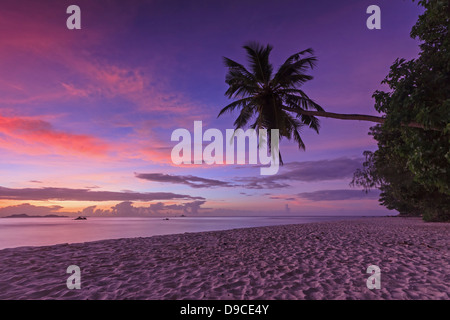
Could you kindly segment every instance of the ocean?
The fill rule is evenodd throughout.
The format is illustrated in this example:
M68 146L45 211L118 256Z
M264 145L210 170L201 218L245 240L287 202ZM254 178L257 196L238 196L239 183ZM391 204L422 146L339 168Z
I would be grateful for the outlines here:
M324 221L331 221L347 219L356 217L318 216L266 216L262 217L170 217L168 221L161 217L89 217L85 220L74 220L74 218L57 217L27 218L0 218L0 249L13 248L23 246L42 246L66 243L77 243L109 239L143 237L190 232L196 232L213 231L240 228L292 224L299 224Z

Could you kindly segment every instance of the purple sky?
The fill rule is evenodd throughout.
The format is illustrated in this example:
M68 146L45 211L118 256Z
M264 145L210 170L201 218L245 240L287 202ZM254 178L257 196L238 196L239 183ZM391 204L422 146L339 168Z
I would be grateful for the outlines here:
M314 79L303 87L304 91L328 112L376 114L371 97L397 57L412 59L418 54L418 43L408 35L422 9L411 1L324 1L215 1L19 1L1 3L0 16L0 216L18 213L40 214L57 213L120 215L190 214L219 215L245 214L356 215L378 215L393 214L378 204L376 191L366 194L349 187L353 173L361 164L363 150L376 150L376 144L367 133L372 123L322 119L320 135L306 128L301 134L307 151L300 151L293 142L282 141L281 148L285 165L275 176L260 176L258 165L173 165L169 154L176 143L170 141L171 131L183 127L192 132L194 121L201 120L204 128L231 129L237 113L216 118L221 108L231 102L223 95L226 90L223 56L245 64L244 43L251 41L274 45L271 60L276 69L290 54L312 47L319 62L312 72ZM368 30L366 9L371 3L381 7L381 30ZM81 30L68 30L66 8L74 3L81 8Z

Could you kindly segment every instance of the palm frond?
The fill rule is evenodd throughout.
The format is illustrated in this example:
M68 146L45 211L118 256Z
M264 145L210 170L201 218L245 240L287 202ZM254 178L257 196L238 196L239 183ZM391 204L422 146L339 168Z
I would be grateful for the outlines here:
M312 76L306 75L305 76L305 72L309 69L314 69L317 59L313 54L313 50L310 48L299 52L289 57L280 67L275 75L273 79L273 85L283 87L287 86L290 87L295 87L295 85L301 85L305 82L312 79ZM305 58L299 58L307 53L312 55Z
M240 71L236 69L230 69L226 76L226 82L229 86L225 94L228 98L239 97L243 97L253 95L259 88L257 84L252 77L248 76Z
M247 57L252 73L255 77L257 81L263 84L268 84L272 76L273 68L269 61L269 57L270 53L273 48L270 44L265 47L255 42L250 42L243 47L247 52Z
M318 60L312 55L314 55L314 51L312 48L308 48L308 49L303 50L292 55L285 61L285 64L291 64L299 60L300 57L306 54L309 54L315 58L314 63ZM315 65L311 65L311 69L312 68L316 65L314 64Z
M301 114L300 117L303 123L307 125L318 133L319 133L320 127L320 122L318 118L313 116L305 115Z
M236 129L245 127L251 118L254 114L254 110L255 111L253 107L249 105L246 106L242 108L240 113L236 120L235 119L234 125Z
M235 70L239 72L246 77L253 80L254 81L255 80L253 74L246 69L242 64L240 64L237 62L225 57L223 57L223 59L225 66L229 68L229 70Z
M280 93L283 97L287 104L294 108L298 108L308 110L313 109L317 111L324 111L324 109L319 105L307 96L302 90L298 89L295 89L291 90L287 89L285 90L281 90ZM288 93L292 92L297 94Z
M290 131L291 136L287 138L292 138L292 136L297 143L299 148L305 150L305 145L300 135L301 127L304 125L298 121L299 120L286 113L286 116L287 126L291 128L291 133Z
M221 110L217 117L219 117L223 114L227 112L232 112L237 108L244 107L250 103L253 98L251 97L247 97L249 98L244 98L233 102L228 105Z

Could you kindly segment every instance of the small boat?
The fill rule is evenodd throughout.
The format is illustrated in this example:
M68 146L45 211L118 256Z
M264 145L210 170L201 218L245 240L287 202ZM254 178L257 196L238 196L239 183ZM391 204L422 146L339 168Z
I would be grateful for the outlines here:
M87 220L87 218L82 216L80 216L74 219L75 220Z
M169 220L169 218L165 218L162 220Z

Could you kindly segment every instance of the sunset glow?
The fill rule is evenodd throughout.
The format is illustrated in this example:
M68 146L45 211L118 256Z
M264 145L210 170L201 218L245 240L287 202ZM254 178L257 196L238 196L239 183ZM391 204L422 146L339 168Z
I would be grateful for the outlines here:
M271 59L277 67L292 53L312 47L318 59L318 66L311 72L315 79L305 84L304 91L326 110L331 112L376 114L371 97L397 57L415 58L419 44L408 35L422 9L408 2L386 0L377 2L383 9L383 29L369 31L365 25L368 1L318 1L304 6L302 1L226 1L210 1L199 7L194 1L181 1L175 6L166 1L109 1L107 6L94 1L76 1L82 12L82 30L67 30L66 23L68 1L8 1L0 10L0 151L0 217L15 214L122 215L157 216L162 214L223 215L377 215L396 214L380 206L376 190L366 194L349 186L353 173L361 164L363 150L376 150L376 143L367 133L372 123L321 119L320 135L305 127L301 134L307 151L299 151L295 143L281 140L281 150L285 164L275 176L261 176L256 165L174 165L170 156L175 143L170 140L171 132L180 127L192 132L194 121L203 121L203 128L232 129L236 113L217 118L220 109L231 102L223 95L227 88L222 56L245 63L242 45L251 40L274 45Z

